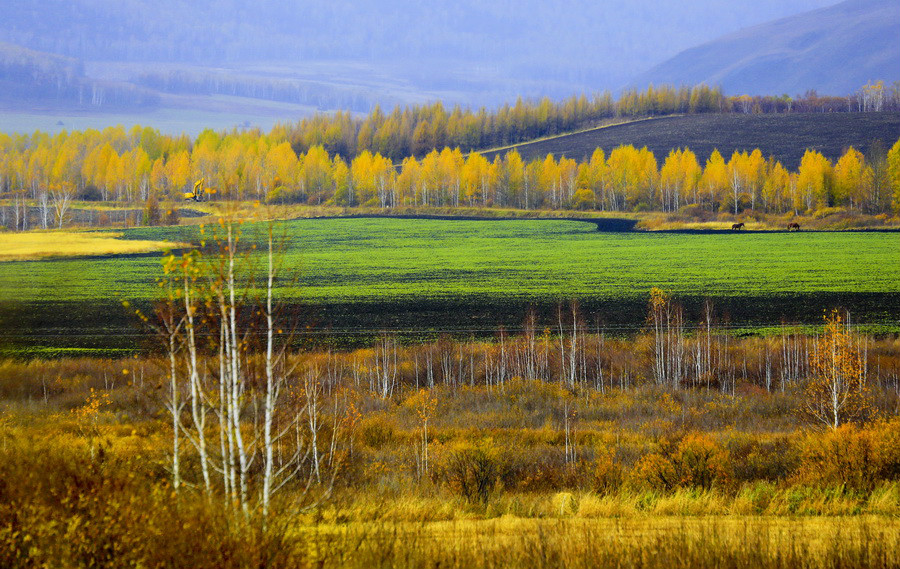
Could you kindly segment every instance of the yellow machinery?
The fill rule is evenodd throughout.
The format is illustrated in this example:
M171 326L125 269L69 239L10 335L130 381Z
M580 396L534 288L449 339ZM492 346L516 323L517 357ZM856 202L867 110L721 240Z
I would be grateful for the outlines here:
M215 193L215 189L204 189L204 179L201 179L195 182L192 192L187 192L183 194L183 199L186 201L193 201L198 202L202 201L205 194L210 194Z

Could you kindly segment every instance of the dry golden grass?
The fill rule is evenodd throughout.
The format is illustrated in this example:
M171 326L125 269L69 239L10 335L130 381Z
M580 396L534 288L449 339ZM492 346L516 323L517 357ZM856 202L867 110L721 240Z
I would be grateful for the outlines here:
M162 241L130 240L120 239L122 233L55 231L45 232L0 233L0 261L14 261L31 260L58 257L117 255L151 252L186 246L184 244Z
M298 556L309 565L325 567L632 567L654 568L751 567L895 567L898 561L898 521L885 517L813 518L706 517L692 518L657 516L632 519L575 520L502 518L487 520L458 520L432 523L320 525L298 529L305 547Z
M771 433L737 432L733 422L708 425L709 435L680 437L685 442L663 453L661 438L630 431L612 409L643 409L652 416L684 412L671 404L673 394L696 406L727 400L754 411L754 425L773 429L772 413L793 413L785 399L760 394L750 397L684 392L633 391L580 396L579 454L586 462L583 480L547 477L536 491L522 491L507 464L538 463L530 477L572 470L551 457L562 443L557 426L527 419L540 416L570 394L562 386L520 381L492 391L468 388L438 390L441 417L432 421L431 468L444 469L450 449L472 449L474 439L501 468L503 478L486 501L467 500L440 475L416 480L413 467L417 429L414 408L402 394L394 400L348 393L365 415L355 429L352 457L348 454L333 495L324 503L308 510L298 510L300 486L288 486L275 499L266 531L261 531L257 517L247 519L203 495L193 484L173 494L168 467L172 441L169 419L159 413L165 359L84 359L0 360L0 567L284 568L556 568L585 569L599 567L656 569L859 568L900 567L900 484L896 480L896 421L840 430L833 435L811 430L790 435L799 460L779 477L773 468L765 469L772 481L746 471L759 462L783 464L777 454L792 454L791 447L735 446L735 441L770 441ZM607 463L613 457L655 452L676 463L684 476L683 450L731 448L711 455L731 462L728 479L705 488L680 485L666 491L631 487L628 463L613 477ZM846 485L847 468L875 468L867 484ZM182 454L185 479L199 480L196 456L189 448ZM514 409L520 427L490 428ZM858 454L865 462L846 462Z
M679 221L668 221L661 217L649 217L645 218L639 223L637 227L642 230L650 231L697 230L731 230L733 222L729 221L697 221L693 222ZM748 231L755 230L770 230L777 229L776 227L758 223L751 223L745 222L744 230Z

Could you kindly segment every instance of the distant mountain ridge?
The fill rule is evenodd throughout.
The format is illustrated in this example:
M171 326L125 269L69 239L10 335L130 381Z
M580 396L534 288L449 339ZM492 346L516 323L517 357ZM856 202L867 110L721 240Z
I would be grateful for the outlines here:
M11 0L4 2L0 24L0 41L41 52L83 60L88 78L133 83L151 73L163 81L172 68L190 67L192 83L216 81L219 76L239 75L251 91L267 78L298 82L340 93L302 101L324 109L343 108L366 111L375 103L435 101L492 107L514 101L517 96L558 98L616 88L635 72L696 43L754 23L826 5L833 0L757 0L750 6L735 6L726 0L696 0L689 3L674 3L663 0L550 0L432 0L391 0L307 2L272 0L157 0L153 2L82 0Z
M900 79L900 3L896 0L848 0L838 4L748 28L684 51L633 79L630 85L641 86L649 84L694 84L704 83L721 86L726 93L755 95L784 93L794 95L813 89L820 93L839 96L851 94L869 81L882 80L889 84Z

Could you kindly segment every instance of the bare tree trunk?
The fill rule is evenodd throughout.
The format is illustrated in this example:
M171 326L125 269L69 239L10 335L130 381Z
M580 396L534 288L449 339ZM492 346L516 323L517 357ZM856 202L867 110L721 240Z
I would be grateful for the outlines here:
M205 491L209 494L212 490L206 436L206 418L207 414L204 391L199 376L195 322L195 312L196 308L193 300L192 272L191 258L186 255L183 259L183 289L188 357L188 370L191 394L191 414L197 433L197 450L200 456L201 470L204 482Z
M41 190L38 194L39 209L42 229L49 229L49 222L50 206L48 192L45 190Z
M73 196L73 192L68 187L62 186L50 192L50 194L55 211L58 229L62 228L67 211L71 203Z
M168 352L170 368L170 409L172 417L173 439L173 451L172 466L173 486L176 492L179 490L181 482L180 467L180 436L181 427L180 420L180 413L182 405L179 399L179 389L176 368L176 342L177 330L174 326L170 326L168 330Z
M574 301L571 306L572 312L572 336L570 344L569 363L569 370L570 374L569 379L569 384L573 389L578 379L577 374L577 360L578 338L578 312L577 305Z
M319 387L317 375L317 370L310 370L307 374L306 388L307 412L308 425L311 439L310 444L310 448L312 456L313 469L317 483L321 483L320 461L317 443L317 439L319 428Z
M219 370L219 411L218 415L224 493L233 505L237 499L234 493L233 462L231 450L233 446L230 424L228 417L230 407L228 403L228 394L230 390L227 386L230 375L227 371L227 366L225 354L226 338L226 325L224 318L220 321L219 340L219 352L218 356Z
M274 443L272 435L272 428L277 397L277 389L275 377L274 341L273 289L275 274L275 269L273 255L273 229L270 224L268 235L268 257L266 289L266 352L265 361L266 389L264 409L264 425L263 442L265 455L262 500L262 512L264 520L268 515L273 478Z

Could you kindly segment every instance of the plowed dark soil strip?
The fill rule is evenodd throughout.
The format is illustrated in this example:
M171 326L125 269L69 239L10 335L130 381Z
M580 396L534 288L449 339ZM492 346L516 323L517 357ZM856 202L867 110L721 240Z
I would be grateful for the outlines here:
M749 115L731 114L707 114L659 118L603 128L515 146L508 149L481 153L491 160L498 154L502 155L514 148L527 160L546 157L547 153L577 160L587 160L598 146L608 153L617 146L630 144L639 148L645 146L654 153L660 164L672 149L687 147L696 153L702 165L716 148L727 160L734 151L751 151L758 147L765 157L772 156L790 170L796 170L806 149L816 150L835 162L850 145L866 154L877 139L888 150L900 137L900 112L878 113L829 113Z

